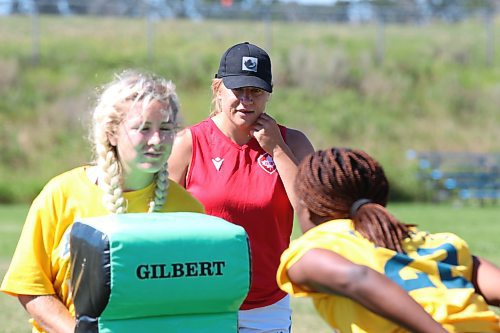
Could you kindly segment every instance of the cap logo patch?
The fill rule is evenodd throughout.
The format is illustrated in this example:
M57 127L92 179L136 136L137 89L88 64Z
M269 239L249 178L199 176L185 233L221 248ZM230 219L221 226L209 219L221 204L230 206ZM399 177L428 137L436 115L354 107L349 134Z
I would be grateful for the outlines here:
M248 71L257 72L258 59L254 57L242 57L242 70Z
M260 155L258 159L257 160L259 166L265 171L270 174L273 174L277 169L275 163L272 158L268 153L263 153L265 154Z

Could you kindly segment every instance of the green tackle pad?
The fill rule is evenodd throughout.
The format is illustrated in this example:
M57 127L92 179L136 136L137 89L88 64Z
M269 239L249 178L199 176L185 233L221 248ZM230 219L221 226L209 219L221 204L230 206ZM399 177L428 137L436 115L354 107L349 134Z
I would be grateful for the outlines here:
M76 333L199 332L237 332L237 315L239 307L248 293L250 282L250 255L247 235L243 228L219 218L199 213L128 213L76 220L70 234L71 268L72 272L71 285L77 321Z

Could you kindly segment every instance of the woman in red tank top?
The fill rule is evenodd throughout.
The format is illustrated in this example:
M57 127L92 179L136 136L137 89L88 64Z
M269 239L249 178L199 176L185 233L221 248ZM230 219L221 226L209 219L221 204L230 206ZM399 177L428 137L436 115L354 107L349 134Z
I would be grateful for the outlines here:
M232 46L222 55L218 72L212 83L214 109L209 118L179 133L176 138L168 164L170 177L182 185L203 203L208 214L217 216L244 227L249 237L252 261L252 279L250 292L240 308L239 323L239 332L289 332L291 322L288 296L277 287L276 273L281 253L288 245L293 224L293 208L296 202L293 187L298 162L308 154L314 151L312 144L302 132L279 125L266 111L266 106L273 89L270 57L264 50L255 45L246 42ZM310 226L301 226L304 231Z

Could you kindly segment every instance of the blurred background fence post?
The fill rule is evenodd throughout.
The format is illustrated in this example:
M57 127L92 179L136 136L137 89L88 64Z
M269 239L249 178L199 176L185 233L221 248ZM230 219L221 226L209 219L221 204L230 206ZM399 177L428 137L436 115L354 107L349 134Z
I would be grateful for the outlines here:
M37 9L34 8L31 13L31 19L32 25L31 23L32 39L32 51L31 60L33 65L38 65L40 60L40 17Z
M490 66L494 66L495 39L494 41L494 15L495 14L490 11L486 11L485 15L484 16L486 35L486 64Z
M154 9L155 9L152 4L148 3L146 3L146 17L147 35L146 33L147 39L146 37L147 45L147 57L148 61L152 62L154 57L154 51L155 29L154 25L155 25L156 18L154 15Z
M385 31L384 33L385 27L384 20L382 17L378 16L378 17L376 25L377 26L376 31L376 47L375 51L376 57L376 61L377 65L381 66L384 62L385 48L385 35L384 37Z

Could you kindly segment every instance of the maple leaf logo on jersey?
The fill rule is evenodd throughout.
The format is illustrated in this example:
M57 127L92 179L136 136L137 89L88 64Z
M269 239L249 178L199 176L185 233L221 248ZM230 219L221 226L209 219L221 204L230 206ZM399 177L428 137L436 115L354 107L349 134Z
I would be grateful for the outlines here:
M274 161L271 156L267 153L263 153L265 154L260 155L258 159L257 160L259 166L265 171L270 174L274 173L277 169Z

